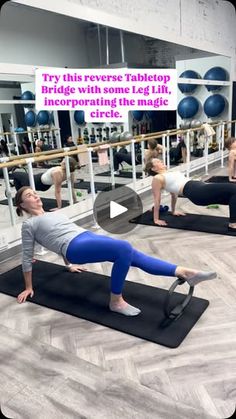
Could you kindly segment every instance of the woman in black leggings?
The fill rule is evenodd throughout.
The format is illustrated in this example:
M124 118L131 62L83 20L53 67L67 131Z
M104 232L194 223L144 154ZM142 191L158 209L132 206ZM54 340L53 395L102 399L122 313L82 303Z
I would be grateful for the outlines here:
M119 152L115 152L113 157L114 165L114 174L119 174L119 165L125 162L130 165L132 165L132 157L131 152L123 152L117 151ZM135 165L141 164L142 162L141 152L137 153L135 153Z
M60 166L53 167L46 170L45 172L34 175L35 191L46 191L51 188L52 185L54 185L55 194L55 198L57 203L57 207L50 210L56 210L62 207L61 189L62 183L67 179L65 161L63 160ZM9 177L14 183L17 192L21 187L30 185L28 173L26 172L14 171ZM71 176L72 190L73 200L75 204L77 201L76 196L74 188L74 182L75 180L74 173L77 167L77 163L74 158L70 157L69 162Z
M229 229L234 229L236 232L236 184L227 183L207 183L186 178L184 174L178 171L172 171L168 172L162 161L156 158L153 158L148 161L145 169L147 173L154 176L152 183L152 188L154 199L154 223L162 226L167 225L166 221L159 219L159 211L161 196L161 191L165 190L171 194L171 211L173 215L178 216L184 215L186 214L176 211L175 209L178 196L183 196L187 198L196 205L205 206L212 204L220 204L229 206L230 216Z
M115 173L113 174L119 174L119 165L125 162L130 165L132 165L132 157L131 152L127 152L127 150L123 148L122 151L115 152L113 157L114 165L114 169ZM158 142L156 139L151 139L149 140L148 141L148 147L144 152L144 160L146 161L152 157L158 157L158 155L162 153L162 147ZM142 155L141 150L138 150L135 154L135 165L142 164Z

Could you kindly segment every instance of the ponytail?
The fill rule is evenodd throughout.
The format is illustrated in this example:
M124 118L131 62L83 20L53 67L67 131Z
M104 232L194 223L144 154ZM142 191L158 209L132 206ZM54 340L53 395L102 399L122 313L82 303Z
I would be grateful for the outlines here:
M21 207L19 205L16 209L16 213L19 217L23 216L23 211Z

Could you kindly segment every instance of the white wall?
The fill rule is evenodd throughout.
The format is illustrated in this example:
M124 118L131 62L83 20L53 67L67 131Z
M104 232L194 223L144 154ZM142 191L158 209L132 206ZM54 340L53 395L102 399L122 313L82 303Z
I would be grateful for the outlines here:
M11 2L7 2L1 10L0 19L0 52L1 62L12 63L53 66L66 67L87 67L88 64L83 25L78 20L32 8L17 5Z
M181 45L176 44L156 39L146 39L146 44L145 51L146 61L150 64L154 66L165 68L176 68L176 56L183 55L190 57L190 56L198 51L198 50Z
M147 64L146 57L146 43L144 37L137 34L132 34L127 32L123 33L124 45L124 49L125 61L129 63ZM91 29L87 29L86 34L88 59L89 63L89 67L96 67L100 65L99 55L98 40L98 34L96 26ZM119 30L115 30L110 28L108 32L109 56L109 64L118 63L122 62L121 54L121 50L120 35ZM102 65L106 65L106 46L105 27L100 27L102 61Z
M164 0L140 0L135 2L132 0L87 0L85 5L83 0L60 0L58 3L53 0L14 0L14 2L25 4L90 21L140 34L190 47L223 55L234 57L234 79L236 79L235 48L236 40L236 22L234 6L229 2L221 0Z
M0 99L3 100L12 100L13 98L13 96L20 96L21 94L21 89L19 88L0 88ZM8 113L13 115L13 118L14 126L16 126L16 118L15 113L14 104L4 104L0 105L0 114L3 113ZM0 127L0 132L2 129L2 127Z
M189 56L199 52L197 49L191 48L185 46L147 37L141 35L123 32L125 62L129 64L137 64L141 66L150 66L162 68L175 68L176 55ZM99 66L98 37L97 27L94 24L93 28L87 29L86 36L88 49L87 49L89 65L91 67ZM109 64L117 63L121 63L121 47L119 30L109 28ZM106 65L106 48L105 27L100 28L101 37L102 65Z

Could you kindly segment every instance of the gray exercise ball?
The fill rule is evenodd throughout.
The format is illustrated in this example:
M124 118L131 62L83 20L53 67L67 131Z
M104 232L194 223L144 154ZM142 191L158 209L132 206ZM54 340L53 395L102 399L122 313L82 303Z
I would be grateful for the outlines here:
M109 139L111 143L114 143L119 142L120 138L120 133L116 131L115 131L113 132L112 132Z
M188 122L182 122L179 127L181 128L179 129L183 129L183 130L191 128L190 127L190 121L186 121Z
M199 120L195 119L193 119L190 124L191 128L199 128L202 124L203 123Z
M130 132L126 131L120 134L120 141L127 141L133 139L133 136Z

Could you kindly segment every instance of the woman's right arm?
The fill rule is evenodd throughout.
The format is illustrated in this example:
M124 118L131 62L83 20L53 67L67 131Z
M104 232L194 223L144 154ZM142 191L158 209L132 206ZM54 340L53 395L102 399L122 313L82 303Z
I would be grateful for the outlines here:
M163 150L163 146L161 144L157 144L156 149L158 152L158 154L162 154Z
M61 208L62 207L61 190L62 181L63 181L61 174L56 171L55 170L55 174L53 170L52 176L51 174L55 189L55 198L57 203L57 207L50 210L51 211L53 211Z
M33 297L34 293L32 285L32 271L28 271L30 272L24 272L23 275L24 273L25 286L25 290L18 295L17 300L20 304L21 303L25 302L28 296Z
M33 228L31 224L26 221L22 226L22 267L25 284L25 290L18 295L17 299L19 303L25 302L29 295L32 297L34 293L32 285L32 261L34 253L34 244L35 242Z
M162 179L157 177L154 177L152 183L152 188L154 199L154 212L153 216L154 220L154 223L158 225L163 226L167 225L166 221L162 220L160 220L159 215L160 206L161 198L161 191L163 188L163 183Z
M236 179L234 179L235 173L234 174L235 166L235 153L234 151L230 151L229 156L228 165L229 177L229 181L232 182L236 182Z

